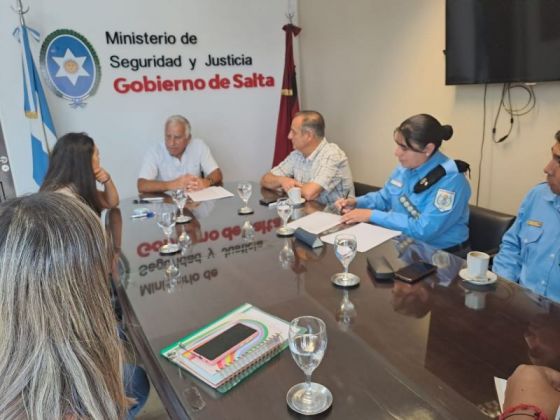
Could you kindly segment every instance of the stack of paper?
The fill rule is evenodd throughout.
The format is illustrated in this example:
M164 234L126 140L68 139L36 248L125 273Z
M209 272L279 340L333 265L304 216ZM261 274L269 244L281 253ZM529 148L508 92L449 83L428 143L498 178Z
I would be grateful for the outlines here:
M192 192L188 192L188 196L195 202L199 202L218 199L232 197L235 195L222 187L216 186L212 186L198 191Z
M360 252L365 252L374 247L377 246L386 241L401 234L401 232L366 223L359 223L348 228L341 232L342 231L337 232L321 237L322 241L333 244L336 236L341 233L346 233L355 235L357 240L357 250Z
M341 216L335 214L324 212L318 211L310 214L287 224L287 226L294 229L301 228L313 234L317 235L339 224Z

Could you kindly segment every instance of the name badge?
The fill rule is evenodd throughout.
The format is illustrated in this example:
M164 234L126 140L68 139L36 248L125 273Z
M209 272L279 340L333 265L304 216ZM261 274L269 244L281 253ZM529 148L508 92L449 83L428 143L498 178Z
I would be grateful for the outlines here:
M541 228L543 224L544 223L539 221L533 220L528 220L527 223L530 226L534 227Z
M390 183L393 185L400 188L402 187L402 182L398 180L394 179L392 179L391 178Z

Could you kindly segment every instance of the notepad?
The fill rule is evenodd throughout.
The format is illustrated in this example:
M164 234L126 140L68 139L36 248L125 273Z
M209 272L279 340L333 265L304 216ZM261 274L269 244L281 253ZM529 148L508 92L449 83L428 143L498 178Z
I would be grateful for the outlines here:
M377 246L386 241L401 234L401 232L366 223L360 223L344 230L344 233L355 235L357 240L357 250L360 252L365 252L374 247ZM328 243L333 244L336 236L342 232L337 232L321 237L321 240Z
M263 311L249 304L245 303L222 317L165 348L160 351L161 355L189 372L220 392L225 393L286 348L288 344L289 323ZM230 351L222 355L212 362L198 355L196 350L216 337L240 323L257 331L248 341L243 341L232 347Z
M233 194L224 188L219 186L212 186L198 191L188 192L188 196L195 202L199 202L213 200L235 196Z

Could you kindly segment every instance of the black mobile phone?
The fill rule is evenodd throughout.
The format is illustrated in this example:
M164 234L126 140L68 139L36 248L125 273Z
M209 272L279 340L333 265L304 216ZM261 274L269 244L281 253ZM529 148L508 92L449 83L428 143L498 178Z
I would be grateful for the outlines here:
M424 262L415 262L411 264L400 269L395 272L395 278L410 283L414 283L429 275L437 270L437 266Z
M393 280L394 274L393 269L387 259L383 256L367 256L367 266L368 268L374 276L376 280L384 281L388 281Z
M268 206L268 205L277 201L278 199L278 197L266 197L268 198L262 197L259 201L260 204L264 206Z
M234 350L250 340L258 333L256 329L250 327L242 323L236 323L236 324L222 332L200 346L191 351L210 363L215 363L229 352Z

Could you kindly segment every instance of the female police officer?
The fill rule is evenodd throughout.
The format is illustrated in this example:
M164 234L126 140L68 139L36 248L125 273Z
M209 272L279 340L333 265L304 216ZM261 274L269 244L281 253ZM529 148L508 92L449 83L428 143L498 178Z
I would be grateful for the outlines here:
M463 173L469 166L464 162L450 160L438 150L443 140L449 140L454 132L450 125L441 125L432 115L420 114L407 119L394 131L395 153L400 163L382 189L356 198L339 199L335 204L343 212L342 221L346 223L369 222L392 229L399 230L409 236L423 241L437 248L463 256L468 252L468 202L471 193L469 184Z

